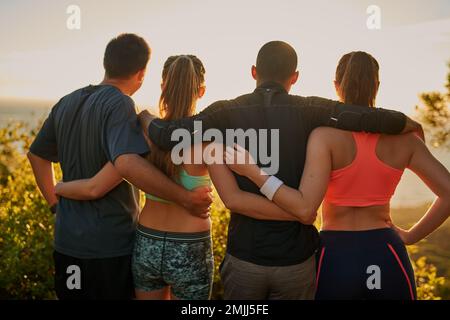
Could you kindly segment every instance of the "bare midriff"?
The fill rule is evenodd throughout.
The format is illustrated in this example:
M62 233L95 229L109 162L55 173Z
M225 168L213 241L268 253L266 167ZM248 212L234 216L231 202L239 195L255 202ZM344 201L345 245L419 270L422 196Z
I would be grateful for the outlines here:
M210 219L205 219L194 216L184 208L176 204L170 203L163 203L147 199L144 207L139 217L139 223L145 227L161 231L190 233L201 232L210 230L210 226L211 224Z
M389 204L377 206L361 207L351 207L337 206L324 202L322 208L322 230L335 231L364 231L389 227L388 221L390 221L390 208Z

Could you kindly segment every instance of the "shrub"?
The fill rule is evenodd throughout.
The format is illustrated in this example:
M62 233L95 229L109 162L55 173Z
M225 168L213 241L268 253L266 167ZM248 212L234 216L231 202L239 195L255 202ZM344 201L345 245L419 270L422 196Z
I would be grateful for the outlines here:
M212 299L223 299L223 289L222 284L220 280L220 275L219 271L220 265L225 255L226 249L228 229L228 224L230 217L230 213L224 206L217 195L215 195L215 200L212 207L211 217L212 221L212 236L213 240L214 260L214 285L213 290Z
M416 261L412 261L412 263L415 275L417 290L417 296L418 300L441 300L441 298L438 294L443 290L445 283L445 278L437 275L437 269L434 265L427 262L427 257L423 256L417 259ZM409 254L417 253L419 249L416 245L408 247Z
M24 124L12 124L0 130L0 167L8 169L1 171L0 198L0 299L54 299L53 286L52 237L53 233L54 217L49 211L45 201L37 191L31 169L22 150L27 149L34 133L29 131Z

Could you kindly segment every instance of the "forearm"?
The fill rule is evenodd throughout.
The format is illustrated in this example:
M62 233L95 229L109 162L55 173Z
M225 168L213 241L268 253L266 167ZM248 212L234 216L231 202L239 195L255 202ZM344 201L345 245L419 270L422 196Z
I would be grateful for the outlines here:
M307 224L311 223L311 220L315 220L317 209L312 206L305 198L301 191L296 189L291 188L283 184L277 191L274 196L272 201L285 212L293 216L297 219ZM257 174L255 169L254 174L249 174L249 179L253 181L260 189L270 177L266 175Z
M61 183L58 183L55 188L56 194L65 198L82 201L85 200L93 200L99 198L95 193L95 186L90 179L85 179L83 180L79 180Z
M311 121L312 129L322 126L328 126L350 131L362 131L375 133L392 134L398 134L402 133L407 122L407 118L403 113L395 111L365 106L358 106L350 105L331 100L315 97L309 97L309 112L313 115Z
M178 129L182 129L187 131L191 138L191 144L196 143L200 143L204 140L201 135L201 131L205 131L212 128L223 130L225 129L221 126L227 118L227 110L222 103L219 101L209 106L197 115L188 118L169 121L158 119L153 119L148 127L148 134L153 143L164 150L170 150L179 142L175 141L172 141L172 134ZM202 128L198 128L200 124Z
M184 206L186 199L188 196L188 191L176 183L165 175L148 161L140 156L134 154L119 156L114 164L116 168L122 177L146 193L154 195L163 199L177 203Z
M232 211L255 219L264 220L294 221L298 220L295 217L284 211L266 198L240 189L233 174L227 166L222 164L213 164L208 166L209 173L220 197L226 207Z
M164 150L171 150L179 141L172 141L172 135L174 131L180 129L187 130L190 134L191 138L193 138L194 131L194 122L197 117L192 117L190 118L182 119L178 120L168 121L157 119L152 120L149 125L147 131L148 135L152 142L160 148ZM195 142L192 139L191 143ZM202 139L199 140L202 142Z
M31 153L28 153L28 158L33 171L36 183L41 193L49 205L50 206L54 206L58 201L57 197L55 193L54 185L55 185L53 168L51 162L41 158Z
M316 218L318 208L314 208L312 204L306 200L301 191L289 187L283 184L274 196L273 201L284 210L295 216L299 219L303 221L309 221Z
M342 105L337 108L337 112L334 113L334 117L338 119L336 125L337 128L351 131L361 131L374 133L391 134L398 134L402 133L405 127L407 118L403 113L395 111L376 108L363 107L347 105Z
M238 191L234 196L235 198L229 208L230 210L249 217L260 220L285 221L299 221L299 219L285 211L276 205L272 202L261 196L247 192L243 191Z
M426 237L438 228L448 219L450 212L450 200L448 199L438 198L433 204L432 206L419 222L414 225L409 231L410 242L415 243L425 238Z

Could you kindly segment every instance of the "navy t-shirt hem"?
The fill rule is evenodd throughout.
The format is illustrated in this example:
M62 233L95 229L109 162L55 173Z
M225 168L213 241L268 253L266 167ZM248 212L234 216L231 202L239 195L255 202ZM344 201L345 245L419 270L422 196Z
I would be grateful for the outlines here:
M92 253L86 254L86 253L61 247L55 244L54 247L55 251L62 254L76 258L81 259L103 259L120 257L124 256L131 255L133 251L133 245L129 248L123 250L111 252L102 252Z

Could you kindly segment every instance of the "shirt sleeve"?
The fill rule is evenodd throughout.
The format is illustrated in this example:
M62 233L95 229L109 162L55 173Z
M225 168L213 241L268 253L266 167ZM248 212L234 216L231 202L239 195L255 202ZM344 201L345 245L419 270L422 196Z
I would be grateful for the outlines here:
M182 129L187 130L191 136L191 142L198 141L202 141L203 138L195 139L195 134L201 134L202 132L198 131L200 123L202 131L212 128L222 129L226 114L225 113L226 109L224 107L223 102L219 101L212 104L197 115L187 118L169 121L160 119L154 119L150 124L148 129L149 137L155 145L164 150L170 150L179 142L172 139L172 135L176 129Z
M364 106L358 106L350 105L318 97L307 97L304 115L308 127L312 130L317 127L323 126L334 127L340 129L359 132L362 131L374 133L391 134L400 134L404 129L406 122L406 117L403 113L396 111Z
M44 122L43 125L30 147L30 152L35 155L46 160L56 163L59 162L55 125L55 113L59 104L59 103L53 107L52 110L47 118Z
M104 128L104 149L108 159L110 162L114 163L119 156L125 154L131 154L146 155L150 150L142 133L141 127L138 121L134 103L129 97L123 97L119 103L112 108L106 120Z

